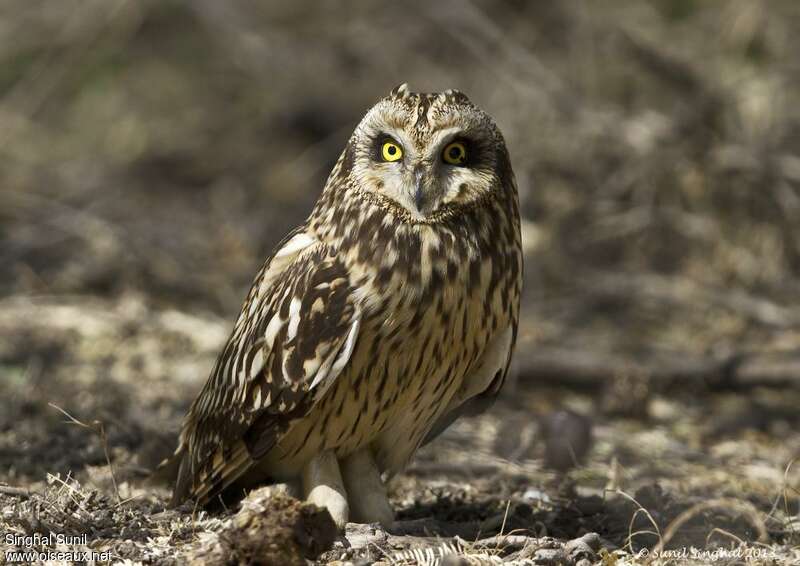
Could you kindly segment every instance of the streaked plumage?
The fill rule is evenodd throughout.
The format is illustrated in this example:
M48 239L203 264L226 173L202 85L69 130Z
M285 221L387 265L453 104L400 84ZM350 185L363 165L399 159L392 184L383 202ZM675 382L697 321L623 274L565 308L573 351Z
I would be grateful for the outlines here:
M347 458L359 452L381 472L397 473L423 442L441 432L458 414L483 406L495 396L504 381L516 335L522 267L517 193L505 144L492 120L457 91L429 95L410 93L403 84L371 109L351 137L308 220L283 240L257 276L227 344L185 420L176 457L181 463L173 497L175 504L192 497L203 505L228 487L299 478L318 454L329 453L342 464L349 499L360 487L348 484Z

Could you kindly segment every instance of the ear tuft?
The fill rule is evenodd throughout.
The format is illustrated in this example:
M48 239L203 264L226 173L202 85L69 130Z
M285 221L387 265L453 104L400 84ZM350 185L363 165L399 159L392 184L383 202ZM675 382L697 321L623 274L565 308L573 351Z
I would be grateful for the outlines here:
M396 87L391 91L390 96L397 98L406 98L410 93L407 83L402 83Z

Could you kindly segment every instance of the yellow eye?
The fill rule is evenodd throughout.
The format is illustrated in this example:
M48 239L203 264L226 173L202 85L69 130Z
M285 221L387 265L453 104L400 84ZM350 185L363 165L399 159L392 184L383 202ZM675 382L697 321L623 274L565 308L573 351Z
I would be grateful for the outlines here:
M445 162L452 165L462 165L466 163L467 157L467 150L465 144L461 142L452 142L446 146L443 152L442 157Z
M400 146L396 143L392 141L387 141L382 144L381 154L384 161L389 162L394 162L399 160L402 158L403 152Z

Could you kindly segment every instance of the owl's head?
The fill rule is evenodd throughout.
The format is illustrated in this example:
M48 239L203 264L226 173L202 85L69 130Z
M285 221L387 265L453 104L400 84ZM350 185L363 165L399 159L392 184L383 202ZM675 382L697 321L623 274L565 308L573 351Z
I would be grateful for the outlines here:
M393 207L401 207L405 212L402 216L412 221L431 222L444 213L455 211L493 196L493 192L508 190L511 174L507 151L501 134L491 118L459 91L451 90L436 94L412 93L403 83L369 110L356 129L348 144L344 158L350 186L369 198L377 199Z

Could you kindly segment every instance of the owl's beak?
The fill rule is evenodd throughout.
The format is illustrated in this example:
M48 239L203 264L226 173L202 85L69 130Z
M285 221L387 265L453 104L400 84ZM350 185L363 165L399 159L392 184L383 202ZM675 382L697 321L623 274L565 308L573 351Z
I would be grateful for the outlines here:
M421 213L423 213L423 208L425 201L424 171L422 167L417 167L414 171L414 199L417 210Z

